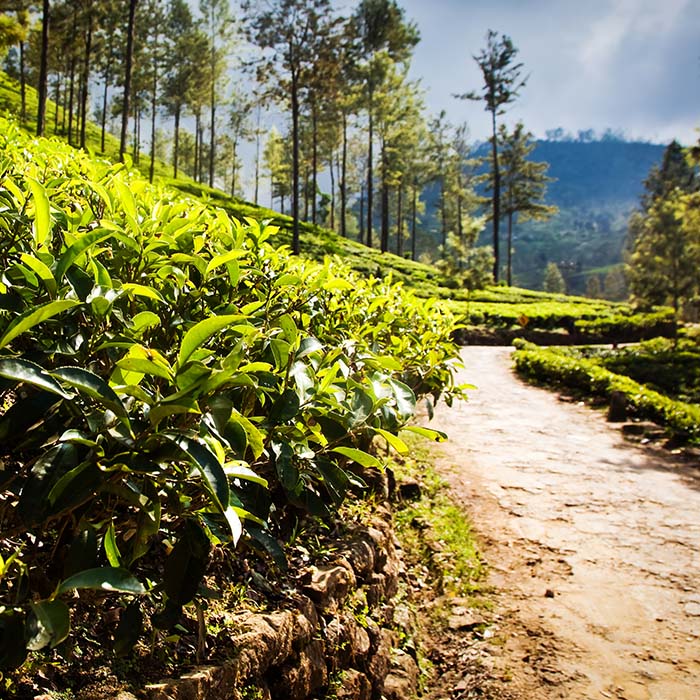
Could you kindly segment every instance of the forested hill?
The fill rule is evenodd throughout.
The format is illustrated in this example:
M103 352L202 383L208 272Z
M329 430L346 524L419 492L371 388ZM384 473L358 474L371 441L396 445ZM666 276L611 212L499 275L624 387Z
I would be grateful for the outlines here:
M665 145L609 139L596 141L538 141L530 159L537 161L545 161L550 164L549 175L555 179L548 187L547 202L558 206L561 212L546 223L524 223L516 226L513 258L515 282L522 286L537 288L541 286L544 269L547 263L553 261L559 265L571 292L584 292L590 276L597 274L601 288L608 286L608 296L622 296L619 275L609 275L612 266L621 262L629 214L637 206L645 178L653 165L660 163ZM485 242L491 239L489 231L484 237Z

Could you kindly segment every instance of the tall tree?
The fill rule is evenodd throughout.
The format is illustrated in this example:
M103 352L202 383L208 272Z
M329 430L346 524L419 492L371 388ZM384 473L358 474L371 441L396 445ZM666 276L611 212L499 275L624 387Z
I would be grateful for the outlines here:
M359 79L364 83L366 91L365 96L368 119L366 209L366 241L368 246L372 246L372 237L374 210L374 152L374 101L376 86L383 79L384 62L377 60L377 54L381 51L386 51L388 57L397 62L409 62L413 49L420 39L419 33L414 23L406 22L403 9L399 7L395 0L362 0L353 16L354 34L357 38L355 54L358 60Z
M535 220L546 220L557 213L559 208L543 203L548 182L553 180L546 175L550 165L545 162L535 162L528 159L535 147L532 134L526 131L522 122L518 122L510 133L504 124L500 124L498 136L501 153L503 213L507 220L507 285L512 286L513 229L516 218L520 221Z
M41 51L38 90L37 123L36 132L38 136L42 136L45 129L48 77L49 32L51 13L51 9L49 0L43 0L42 5L42 20Z
M489 30L486 37L487 45L479 54L473 57L482 72L483 85L480 90L454 96L460 99L465 99L484 102L485 110L490 112L492 129L491 144L491 177L493 185L492 198L492 212L494 267L494 280L498 283L500 270L499 225L501 216L500 205L501 177L498 154L497 119L518 96L521 89L525 86L527 79L522 77L523 63L515 63L518 50L507 35L503 35L499 38L497 32Z
M122 105L122 118L119 155L122 162L126 151L131 94L132 75L134 48L135 24L136 11L139 0L129 0L129 7L127 27L124 78L124 87Z
M302 92L306 86L314 63L316 46L335 26L335 19L332 14L330 0L272 0L262 9L253 7L253 3L247 0L243 4L246 17L248 39L262 50L262 59L257 68L258 82L268 85L269 94L290 106L292 126L292 213L293 225L292 248L294 254L298 254L300 249L299 233L300 155L300 125Z

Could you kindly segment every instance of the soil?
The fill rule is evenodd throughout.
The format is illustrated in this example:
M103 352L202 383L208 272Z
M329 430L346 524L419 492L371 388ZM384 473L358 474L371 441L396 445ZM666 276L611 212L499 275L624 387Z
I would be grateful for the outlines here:
M615 698L619 700L700 700L700 471L698 463L663 450L631 444L623 439L619 427L606 421L604 413L520 381L510 369L510 348L473 346L462 349L465 368L458 380L478 385L467 402L439 407L430 426L447 431L451 440L435 448L437 467L474 523L489 570L493 610L487 614L488 626L476 633L468 620L473 611L457 611L457 623L431 650L439 678L429 692L430 698L493 698L527 700ZM460 631L459 614L466 615L464 629Z

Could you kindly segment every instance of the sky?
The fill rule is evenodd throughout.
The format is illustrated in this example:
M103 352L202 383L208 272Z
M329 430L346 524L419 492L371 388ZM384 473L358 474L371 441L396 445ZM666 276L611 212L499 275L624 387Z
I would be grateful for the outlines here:
M431 114L444 109L453 125L468 121L472 141L489 137L490 120L482 104L454 99L453 94L478 90L483 85L480 71L472 57L486 45L485 35L489 29L508 35L519 50L518 57L530 79L503 119L511 124L520 118L536 137L544 137L547 130L560 127L576 135L579 130L622 130L627 137L665 144L675 138L687 145L698 140L700 124L700 0L398 0L408 19L416 23L421 35L412 63L411 76L421 80ZM356 4L339 1L336 5L350 7Z

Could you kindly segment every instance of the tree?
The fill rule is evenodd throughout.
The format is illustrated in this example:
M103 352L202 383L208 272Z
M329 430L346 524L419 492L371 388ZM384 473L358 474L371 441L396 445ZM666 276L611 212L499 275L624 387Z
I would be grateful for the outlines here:
M566 284L563 276L558 266L555 262L549 262L545 269L543 284L544 291L555 294L562 294L566 293Z
M261 60L257 65L257 76L259 83L267 85L269 94L279 100L289 104L292 124L292 217L293 221L292 252L298 255L300 250L299 232L300 156L300 124L302 92L311 73L318 43L335 28L336 22L332 15L329 0L271 0L264 9L253 9L253 2L247 1L242 5L246 14L247 31L248 39L262 50Z
M366 91L365 95L368 118L368 143L366 200L367 204L367 225L366 229L367 243L371 248L374 210L373 206L374 122L374 95L377 84L382 78L383 62L377 59L377 53L384 50L393 61L404 63L409 62L413 47L418 43L420 37L416 25L405 21L404 12L394 0L362 0L352 18L354 26L353 34L356 38L355 54L358 62L358 79L364 83Z
M519 121L510 133L504 124L500 124L498 137L501 153L503 214L507 219L507 285L512 286L513 227L516 216L519 221L536 220L543 221L556 214L558 210L557 206L545 205L543 201L546 191L547 183L553 181L546 174L550 164L543 162L535 162L527 159L535 147L532 134L525 131L523 123Z
M42 5L42 21L41 52L38 91L37 122L36 132L39 137L44 134L47 96L48 78L49 31L51 10L49 0L43 0Z
M127 137L131 95L132 72L134 51L135 17L139 0L129 0L129 10L127 28L127 34L125 64L123 100L122 103L122 119L120 141L120 160L123 161L126 150Z
M645 305L671 304L678 315L684 304L698 295L700 283L698 272L700 265L700 228L696 225L700 196L698 192L700 184L697 174L697 165L674 140L666 149L661 166L652 169L645 183L645 190L641 197L641 209L632 215L628 228L629 262L627 270L633 298Z
M460 99L465 99L484 102L485 110L490 112L492 130L491 147L492 213L494 264L494 280L498 283L500 266L499 236L501 179L498 154L497 118L505 112L506 107L516 99L528 80L521 77L523 63L514 63L518 50L507 35L503 35L499 40L497 32L489 30L486 37L487 45L478 55L473 57L482 72L483 84L481 91L474 91L454 96Z

